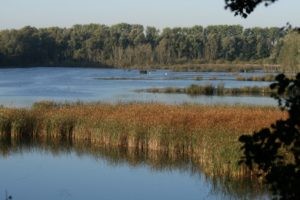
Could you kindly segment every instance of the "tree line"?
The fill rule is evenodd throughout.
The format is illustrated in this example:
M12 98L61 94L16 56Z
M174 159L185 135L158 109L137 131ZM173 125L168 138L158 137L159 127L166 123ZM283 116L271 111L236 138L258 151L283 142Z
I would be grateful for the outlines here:
M260 60L270 63L278 63L280 59L285 60L281 54L289 54L292 48L287 48L284 41L292 41L297 35L288 34L288 30L282 29L277 27L267 28L244 28L239 25L217 25L204 27L200 26L196 26L188 28L166 28L161 31L154 27L148 27L144 28L143 25L122 23L110 26L97 24L79 25L75 25L70 28L61 28L57 27L45 28L38 28L27 26L21 29L4 30L0 31L0 66L34 66L43 65L52 66L56 65L73 66L77 65L130 67L131 66L156 66L177 64L202 63L243 62L248 62Z

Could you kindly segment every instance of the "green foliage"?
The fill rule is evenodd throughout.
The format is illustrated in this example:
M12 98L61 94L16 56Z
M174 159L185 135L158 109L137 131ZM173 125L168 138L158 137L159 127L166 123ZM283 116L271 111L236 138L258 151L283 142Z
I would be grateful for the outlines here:
M188 28L165 28L161 32L154 27L148 27L144 29L143 25L122 23L110 26L96 24L80 25L75 25L70 28L61 28L55 27L38 29L33 27L27 27L17 30L4 30L0 31L0 66L38 66L43 65L52 66L56 65L75 66L113 66L124 67L166 65L194 63L207 63L243 61L247 62L249 61L269 58L275 46L285 34L285 30L278 28L249 28L245 29L238 25L227 25L209 26L205 28L201 26L196 26Z
M282 65L285 66L287 70L295 73L300 71L300 34L295 31L293 31L284 37L281 49L279 55L279 60Z
M279 106L289 114L287 119L282 119L277 121L271 125L271 128L265 128L251 135L245 135L240 137L240 140L243 144L244 156L241 163L244 163L252 169L258 170L260 175L264 176L267 183L270 184L272 190L275 196L284 199L300 199L300 193L299 189L300 179L300 99L300 74L299 72L295 79L289 79L282 74L277 76L276 79L277 83L272 84L271 88L277 88L277 95L274 96L279 102Z

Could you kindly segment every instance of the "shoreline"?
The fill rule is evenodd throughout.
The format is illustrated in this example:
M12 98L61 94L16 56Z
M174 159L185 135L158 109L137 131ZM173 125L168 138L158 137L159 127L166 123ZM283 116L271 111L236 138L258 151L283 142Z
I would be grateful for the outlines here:
M278 72L281 66L277 64L268 64L246 63L203 63L199 64L191 63L187 63L183 64L161 65L149 65L143 66L145 65L135 66L137 65L131 66L114 66L104 65L82 64L43 64L25 65L0 66L0 69L28 68L75 68L98 69L115 69L134 70L138 70L142 69L147 70L168 70L180 72L188 72L186 71L195 72L249 72L257 70L261 70L267 72Z

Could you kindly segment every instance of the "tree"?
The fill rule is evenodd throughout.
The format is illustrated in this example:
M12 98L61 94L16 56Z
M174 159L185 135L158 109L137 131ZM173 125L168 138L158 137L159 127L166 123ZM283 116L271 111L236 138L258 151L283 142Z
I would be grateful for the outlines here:
M242 148L244 153L241 162L247 165L252 170L258 173L259 176L263 176L265 180L271 187L275 198L286 199L300 199L300 192L299 188L300 182L300 73L298 73L294 79L290 79L283 74L278 75L276 78L276 83L271 84L271 89L277 89L277 93L273 96L278 100L280 108L288 113L287 119L282 119L277 121L269 128L265 128L251 135L243 135L238 139L243 143ZM225 0L227 6L237 15L245 17L252 12L259 3L265 2L266 4L275 2L277 0ZM284 43L291 43L281 50L286 54L284 54L288 60L292 59L298 55L300 46L295 38L299 37L299 33L295 32L296 36L287 36ZM288 62L294 66L297 65L294 61ZM290 58L289 54L297 54L296 56L294 55Z
M285 75L281 74L276 77L277 82L271 85L271 88L277 89L277 94L273 96L279 101L279 106L284 110L288 112L288 118L279 120L272 124L270 128L265 128L251 135L242 135L239 139L243 144L242 148L244 152L241 162L246 164L250 169L255 171L259 176L263 176L268 184L270 185L275 197L279 197L281 199L300 199L300 193L299 187L300 183L300 105L300 73L298 73L295 79L288 79Z
M150 44L152 49L153 49L157 46L159 37L159 30L154 27L147 27L146 30L146 42Z
M277 41L284 37L285 33L278 28L269 29L255 28L249 28L245 29L237 25L227 25L209 26L205 28L201 26L195 26L190 28L186 27L165 28L162 32L153 27L148 27L144 30L143 25L122 23L117 25L109 26L99 24L75 25L70 28L60 28L56 27L39 29L32 27L27 27L17 30L6 30L0 31L0 66L39 66L44 65L53 66L57 65L78 66L85 66L89 65L96 66L115 66L124 67L140 65L139 66L173 64L185 64L201 62L205 61L210 62L223 61L238 61L241 59L247 61L258 58L263 59L268 59L271 54L276 62L282 46L277 45ZM144 53L145 59L136 58L141 48Z
M240 15L245 18L252 12L254 11L254 10L257 6L258 5L262 3L265 3L265 6L267 6L273 3L278 0L225 0L226 5L225 8L230 8L231 11L235 13L235 15Z
M286 67L288 71L295 73L299 71L300 71L300 34L294 31L292 31L292 32L285 36L285 37L283 40L283 45L280 51L279 55L279 59L280 63Z

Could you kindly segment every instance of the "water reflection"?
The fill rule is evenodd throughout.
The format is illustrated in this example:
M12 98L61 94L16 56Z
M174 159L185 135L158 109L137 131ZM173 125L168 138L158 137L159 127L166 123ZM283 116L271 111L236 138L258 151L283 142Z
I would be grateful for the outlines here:
M32 171L37 167L31 164L36 162L37 157L50 165L44 166L44 172L49 173L42 181L51 183L51 177L57 176L56 172L52 170L61 164L65 167L55 169L63 172L65 168L76 173L76 181L85 180L97 185L108 184L112 182L110 186L112 191L116 188L120 181L130 185L131 190L119 192L121 194L108 194L101 190L102 199L114 199L113 196L119 199L182 199L217 199L268 199L269 197L266 191L254 180L245 179L233 180L226 177L209 177L201 172L201 167L188 156L183 154L177 155L160 152L150 151L142 151L120 148L116 148L93 146L87 143L73 143L72 141L52 140L45 140L41 141L33 140L24 140L20 141L7 138L0 139L0 173L1 177L0 184L0 190L7 185L9 178L18 179L14 176L16 168L20 176L28 176L28 171ZM64 178L60 183L54 183L62 186L70 183L69 187L76 187L71 185L79 182L67 182L68 178L73 181L74 177L68 177L68 173L64 172ZM84 194L88 191L92 193L96 193L100 190L90 190L82 187L82 191L77 191L68 192L79 195L70 199L80 199L80 195ZM22 165L24 171L14 165L5 167L5 163L11 160L18 165ZM160 188L157 194L152 194L152 188L147 187L155 182L157 188ZM87 170L91 169L91 177L88 171L77 171L77 167L84 164ZM9 191L21 194L23 193L16 190L17 186L14 182ZM40 184L31 182L30 176L27 180L22 181L28 184ZM98 177L98 174L109 174L109 177ZM135 191L141 196L130 196ZM132 182L132 179L142 180L142 182ZM97 196L89 194L92 200ZM53 199L53 196L49 195L49 199ZM26 192L31 193L34 191L27 191ZM49 162L54 159L53 163ZM37 168L42 171L41 167ZM114 171L110 171L113 167ZM86 176L90 178L85 179Z

